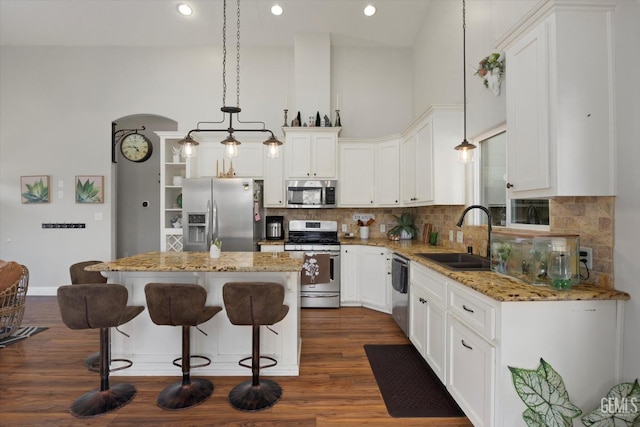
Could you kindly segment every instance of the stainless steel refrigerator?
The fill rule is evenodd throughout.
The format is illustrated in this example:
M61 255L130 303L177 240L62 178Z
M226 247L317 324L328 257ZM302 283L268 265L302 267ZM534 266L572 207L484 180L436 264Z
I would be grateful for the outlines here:
M213 240L217 238L222 240L222 252L239 251L259 251L258 241L264 238L264 231L263 182L258 180L237 178L191 178L183 180L182 202L183 206L183 245L184 251L208 251Z

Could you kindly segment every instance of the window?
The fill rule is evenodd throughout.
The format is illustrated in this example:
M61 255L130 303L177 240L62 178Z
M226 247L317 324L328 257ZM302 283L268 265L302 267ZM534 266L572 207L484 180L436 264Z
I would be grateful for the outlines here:
M475 166L475 180L478 184L473 199L490 210L492 219L492 226L503 227L549 230L549 199L509 199L506 187L506 160L507 140L506 125L503 124L473 139L473 143L479 147L479 157ZM475 215L475 224L483 224L487 222L486 215Z

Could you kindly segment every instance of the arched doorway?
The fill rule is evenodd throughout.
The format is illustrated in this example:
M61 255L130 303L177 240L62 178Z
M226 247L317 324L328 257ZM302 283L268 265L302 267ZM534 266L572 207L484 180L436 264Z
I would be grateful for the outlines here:
M146 161L139 163L132 162L125 159L120 151L119 143L115 148L115 157L117 162L114 167L116 205L114 218L115 246L116 257L119 258L147 252L160 250L160 185L159 181L160 167L160 139L154 132L161 131L177 131L177 122L165 117L149 114L137 114L127 116L114 120L116 132L121 129L135 129L145 127L145 130L138 132L145 135L151 142L153 146L152 156Z

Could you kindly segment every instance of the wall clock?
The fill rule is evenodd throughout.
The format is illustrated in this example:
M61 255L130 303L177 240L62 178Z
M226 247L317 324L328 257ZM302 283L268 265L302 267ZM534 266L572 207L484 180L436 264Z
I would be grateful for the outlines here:
M150 141L143 134L133 133L123 138L120 147L121 152L125 159L135 162L143 162L149 159L152 153L153 147Z

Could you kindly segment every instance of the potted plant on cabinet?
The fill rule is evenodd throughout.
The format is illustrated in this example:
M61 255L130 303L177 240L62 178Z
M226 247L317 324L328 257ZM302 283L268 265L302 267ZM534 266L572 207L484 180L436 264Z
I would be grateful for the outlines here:
M394 216L398 224L390 230L389 233L390 236L400 236L400 239L411 239L417 234L415 226L413 216L410 214L405 212L398 216Z

